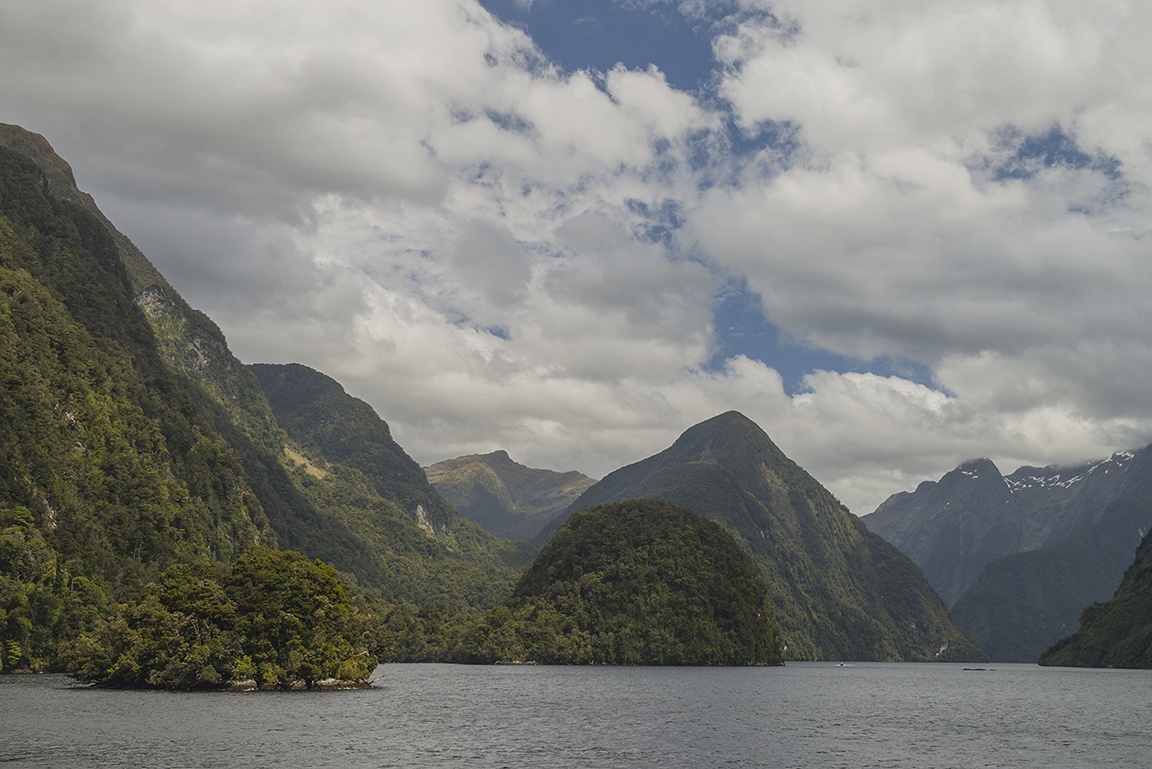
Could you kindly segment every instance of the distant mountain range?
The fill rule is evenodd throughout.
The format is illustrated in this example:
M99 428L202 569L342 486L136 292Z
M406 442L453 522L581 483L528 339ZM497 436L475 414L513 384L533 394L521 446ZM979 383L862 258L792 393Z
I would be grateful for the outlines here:
M913 492L896 493L863 520L869 528L897 546L922 568L927 578L951 607L956 622L996 661L1033 661L1056 640L1074 631L1083 606L1111 597L1142 538L1152 525L1152 448L1115 453L1110 459L1071 467L1022 467L1006 477L987 459L965 463L935 482L925 481Z
M786 659L919 660L983 660L975 644L954 625L945 606L915 565L894 547L870 531L813 478L781 452L759 426L738 412L728 412L690 428L668 450L611 473L569 505L568 514L596 505L643 497L682 506L721 523L753 557L767 578ZM552 536L546 529L538 539Z
M573 501L597 481L576 471L562 472L529 468L513 461L505 451L500 450L489 454L465 456L437 463L427 468L428 481L465 517L497 536L515 540L532 540L550 522L566 510Z

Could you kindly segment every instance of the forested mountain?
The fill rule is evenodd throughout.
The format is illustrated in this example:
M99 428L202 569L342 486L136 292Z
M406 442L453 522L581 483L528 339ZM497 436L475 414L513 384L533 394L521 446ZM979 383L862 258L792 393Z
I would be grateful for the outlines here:
M17 126L0 124L0 144L33 160L43 172L45 189L51 197L76 203L100 222L111 236L128 280L130 296L146 315L161 357L170 373L194 380L193 396L212 403L228 415L223 424L238 430L257 446L276 453L282 442L269 408L254 378L232 354L221 331L208 316L190 307L136 246L105 217L91 196L78 189L70 165L54 151L45 138Z
M963 464L936 483L924 482L913 492L894 495L864 520L868 527L890 540L920 565L941 594L951 597L954 620L995 660L1033 662L1046 647L1074 630L1083 606L1111 597L1145 532L1152 527L1152 450L1118 452L1107 460L1069 468L1021 468L1006 477L987 459Z
M347 542L371 565L373 578L365 583L381 589L386 599L420 602L441 598L487 608L506 597L522 569L531 561L533 546L499 539L461 516L429 483L424 472L392 438L388 426L366 402L348 395L336 380L302 365L255 364L251 366L279 422L298 450L287 447L286 458L294 465L290 474L317 508L345 525ZM337 566L347 559L335 551L328 556Z
M632 500L593 508L573 514L537 556L518 583L512 597L467 633L453 656L469 662L536 662L554 664L730 665L783 664L768 589L754 561L721 526L686 509L650 500Z
M356 467L381 446L374 444L345 464L321 454L327 443L306 450L281 429L254 375L232 355L221 332L207 317L189 307L135 247L102 216L90 197L76 189L70 168L39 135L0 124L0 521L0 669L53 665L60 642L88 631L117 604L134 598L169 566L232 562L254 544L278 544L324 560L389 601L437 600L488 608L506 597L531 553L524 545L498 540L458 516L427 483L418 467L393 445L385 465L406 461L416 474L390 479ZM388 431L373 413L364 416L366 433ZM431 534L421 528L420 509L441 529Z
M768 582L786 659L921 660L974 660L984 658L974 643L955 627L944 604L909 558L869 530L814 479L782 453L756 424L737 412L729 412L690 428L666 451L612 473L582 495L569 507L569 513L600 504L636 498L656 499L684 507L721 523L754 558Z
M437 463L427 468L427 477L439 492L463 515L497 536L518 540L531 540L551 521L565 511L572 502L597 481L576 471L562 472L529 468L513 461L506 452L501 450L489 454L465 456Z
M1056 643L1041 655L1039 661L1041 665L1087 667L1152 668L1152 534L1147 534L1137 549L1135 560L1125 572L1121 583L1114 596L1108 601L1086 607L1082 614L1078 631Z
M161 359L146 317L134 303L132 288L113 239L99 220L78 204L50 195L48 178L30 159L0 148L0 382L0 519L0 574L0 626L4 669L52 663L59 641L88 628L100 614L174 561L232 560L254 543L276 541L260 500L254 495L236 451L222 438Z

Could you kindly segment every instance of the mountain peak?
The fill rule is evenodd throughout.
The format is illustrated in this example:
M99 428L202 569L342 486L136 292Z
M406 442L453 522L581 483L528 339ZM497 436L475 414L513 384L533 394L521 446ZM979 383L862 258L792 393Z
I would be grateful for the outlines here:
M867 529L820 484L779 449L756 423L732 410L687 429L667 450L609 474L575 501L567 512L573 514L595 505L647 498L679 505L721 523L758 562L769 581L782 632L791 659L931 659L946 645L950 654L980 656L974 645L953 627L945 608L913 563ZM899 604L919 616L910 633L907 614L897 619L891 608Z
M51 193L58 197L74 200L81 194L77 188L71 165L57 154L45 137L16 125L0 123L0 145L27 157L37 163L47 176Z
M971 459L961 463L956 469L961 472L966 474L982 472L989 472L994 471L998 477L1001 475L1000 471L993 461L987 458Z

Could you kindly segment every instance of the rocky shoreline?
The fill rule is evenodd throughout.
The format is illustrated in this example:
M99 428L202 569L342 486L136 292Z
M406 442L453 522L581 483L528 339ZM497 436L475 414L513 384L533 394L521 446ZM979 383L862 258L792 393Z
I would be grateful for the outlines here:
M218 688L224 691L312 691L365 689L370 688L372 682L362 679L353 680L328 678L309 682L302 679L298 679L287 683L279 682L259 684L253 679L246 679L230 681Z

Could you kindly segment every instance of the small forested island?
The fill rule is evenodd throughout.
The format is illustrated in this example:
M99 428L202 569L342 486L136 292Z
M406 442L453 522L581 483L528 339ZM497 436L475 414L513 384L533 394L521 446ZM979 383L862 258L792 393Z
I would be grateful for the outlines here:
M105 686L187 689L293 689L366 687L369 674L388 656L391 641L366 612L349 602L344 585L333 568L295 552L256 546L247 551L230 569L219 562L194 571L186 565L173 566L137 600L124 604L112 619L99 621L97 629L66 646L61 655L69 672L80 681Z
M541 551L515 587L512 597L469 629L449 657L457 662L498 663L667 665L781 665L783 660L766 584L754 561L719 524L683 508L650 499L596 506L573 515Z

